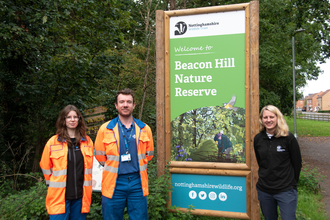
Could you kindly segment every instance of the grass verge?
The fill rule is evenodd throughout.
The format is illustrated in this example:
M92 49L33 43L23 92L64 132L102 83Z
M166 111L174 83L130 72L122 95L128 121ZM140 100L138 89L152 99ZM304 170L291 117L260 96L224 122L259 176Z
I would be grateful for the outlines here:
M313 120L299 119L297 117L296 121L297 133L298 137L321 137L330 136L330 122L324 121L317 121ZM285 119L289 127L290 132L294 134L294 118L291 116L285 116Z
M298 202L296 215L296 219L299 220L315 220L313 219L322 220L327 220L328 218L325 213L324 209L324 205L321 201L322 199L322 195L320 194L315 194L307 189L299 189L298 196Z

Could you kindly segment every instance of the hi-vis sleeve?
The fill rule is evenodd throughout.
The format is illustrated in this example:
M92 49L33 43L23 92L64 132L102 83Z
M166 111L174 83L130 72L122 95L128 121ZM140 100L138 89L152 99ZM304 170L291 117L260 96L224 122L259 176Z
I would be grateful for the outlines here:
M45 146L43 152L40 163L40 166L44 176L46 183L47 186L49 186L50 180L50 178L53 172L53 165L50 156L51 153L50 148L50 139Z
M146 128L149 139L146 149L146 154L148 162L149 161L153 158L154 154L154 146L152 132L149 126L146 127L148 128Z
M106 126L108 123L109 122L105 123L99 128L95 141L94 145L95 151L95 157L102 166L104 166L107 159L106 156L106 149L103 141L104 139L104 133L107 128L106 127Z

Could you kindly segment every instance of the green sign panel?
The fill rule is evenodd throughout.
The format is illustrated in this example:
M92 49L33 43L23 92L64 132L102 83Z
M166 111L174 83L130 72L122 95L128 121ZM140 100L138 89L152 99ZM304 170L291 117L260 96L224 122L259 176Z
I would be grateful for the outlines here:
M171 160L182 161L226 162L245 163L245 45L245 11L240 11L184 16L170 18L170 82L171 128Z

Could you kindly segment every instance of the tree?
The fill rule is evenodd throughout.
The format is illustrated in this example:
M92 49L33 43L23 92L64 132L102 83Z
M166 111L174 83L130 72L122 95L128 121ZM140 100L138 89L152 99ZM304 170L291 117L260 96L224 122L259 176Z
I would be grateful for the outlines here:
M328 1L293 1L284 0L280 1L261 1L260 4L260 96L260 107L269 104L277 105L283 112L289 114L293 106L292 75L292 38L294 31L302 27L307 30L295 36L296 42L296 89L303 87L306 83L306 79L316 79L321 72L317 64L319 62L324 62L324 59L329 56L329 49L328 51L329 39L325 36L329 36L329 23L324 21L329 21L329 13L328 9L330 5Z
M130 11L130 25L126 32L124 42L124 49L121 51L111 51L123 57L123 63L118 64L117 67L118 73L110 80L101 80L100 83L103 91L110 92L111 88L122 89L126 87L131 88L135 93L136 110L133 112L134 117L146 122L155 130L155 124L156 120L155 115L155 98L156 94L155 83L155 78L156 72L155 65L155 12L158 6L158 1L145 0L147 1L125 1L125 10Z
M46 140L55 132L54 126L59 112L64 106L70 103L75 105L82 110L87 108L89 104L93 102L96 90L99 85L99 80L113 76L111 65L121 63L121 57L116 57L106 51L122 48L123 32L128 26L129 13L120 9L121 5L115 1L42 1L33 2L24 0L11 1L7 0L0 2L1 28L0 37L1 41L0 70L1 124L1 143L9 142L13 148L18 147L20 143L25 143L25 147L34 146L34 154L30 155L30 160L25 169L35 171L39 170L39 158ZM3 153L6 149L2 143L1 148Z

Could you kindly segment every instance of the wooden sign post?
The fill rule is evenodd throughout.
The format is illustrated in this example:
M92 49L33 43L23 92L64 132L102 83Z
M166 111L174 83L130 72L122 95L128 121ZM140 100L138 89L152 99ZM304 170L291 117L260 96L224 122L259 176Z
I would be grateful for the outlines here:
M253 138L258 132L259 92L259 74L258 70L259 54L259 1L253 1L249 3L170 11L156 11L156 31L157 67L156 71L157 95L157 158L158 174L163 175L166 161L170 161L170 170L173 189L169 205L180 207L181 211L187 211L190 205L194 206L193 214L200 215L225 217L245 219L260 219L260 212L255 185L258 177L257 172L258 168L254 154L252 142Z

